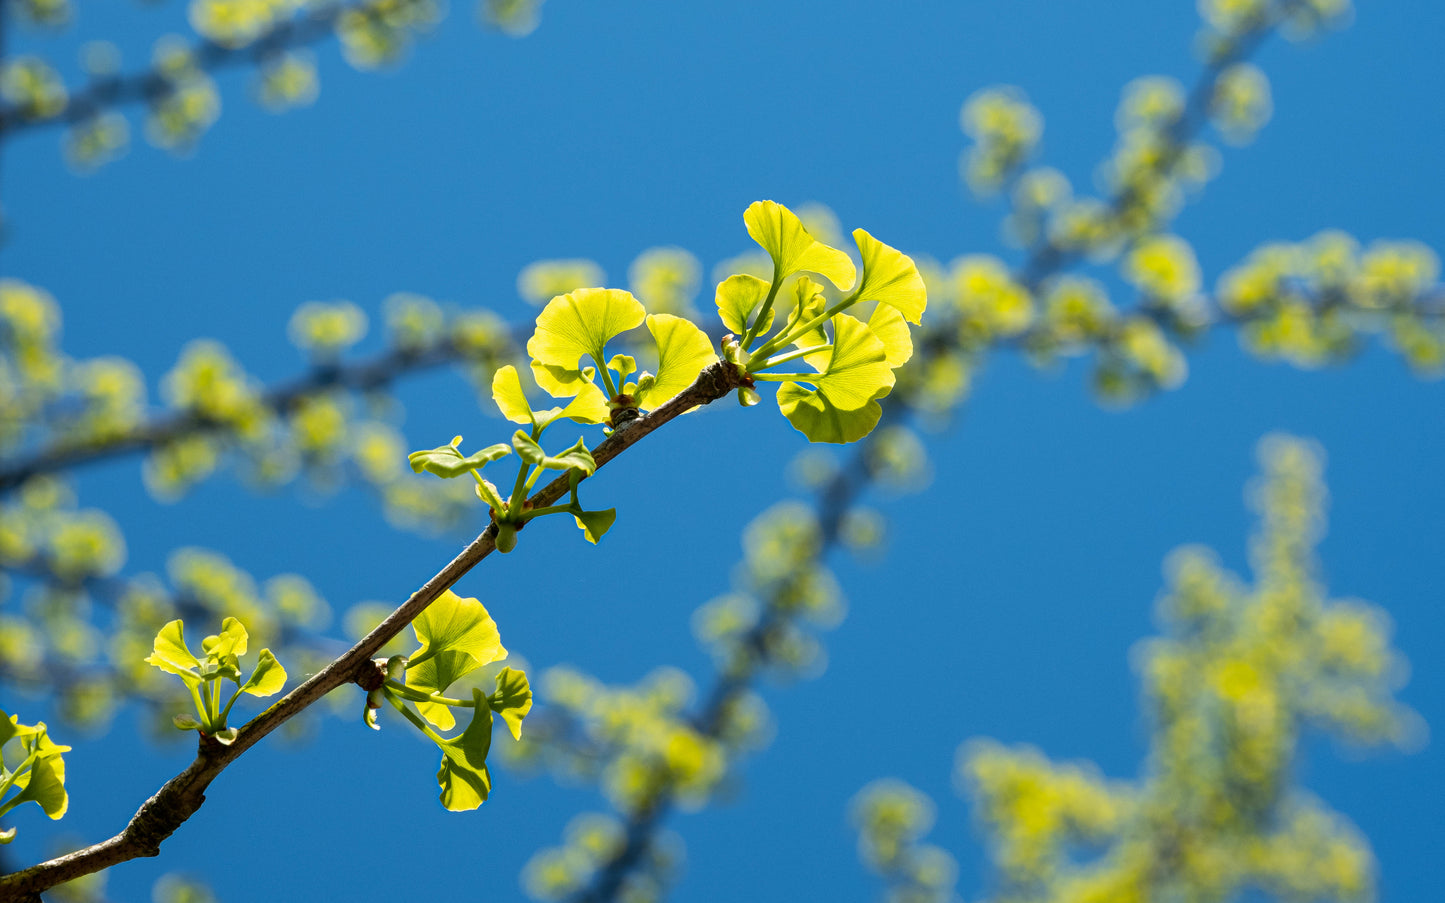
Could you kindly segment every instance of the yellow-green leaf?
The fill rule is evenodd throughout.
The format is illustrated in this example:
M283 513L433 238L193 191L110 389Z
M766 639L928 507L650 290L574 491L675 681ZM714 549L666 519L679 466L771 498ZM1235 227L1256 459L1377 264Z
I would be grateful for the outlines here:
M868 322L869 329L884 347L888 365L894 369L911 359L913 351L911 332L902 314L895 307L879 304Z
M456 680L479 667L506 657L508 652L502 646L496 624L481 603L475 599L463 598L448 590L419 615L412 625L421 646L410 658L417 663L406 671L406 685L425 693L443 693ZM446 706L430 703L417 705L423 715L443 728L449 728L454 722Z
M271 696L284 688L287 677L285 670L269 649L262 649L258 662L248 681L242 688L243 692L259 697Z
M821 373L806 380L817 388L811 390L795 382L789 382L780 387L777 397L780 408L792 424L814 442L846 443L856 441L869 433L881 417L881 409L876 400L888 394L895 381L884 344L860 321L844 313L832 318L833 346ZM809 362L817 367L821 362L821 353L808 356Z
M532 708L533 696L526 674L522 671L504 667L495 677L497 689L487 699L488 705L501 716L515 739L520 740L523 720Z
M495 370L492 382L492 395L503 417L515 423L533 423L533 412L522 385L516 368L511 365L506 365Z
M439 743L443 756L437 778L441 790L440 799L446 809L453 811L467 811L478 808L488 797L492 785L486 759L491 745L492 712L480 688L473 688L474 707L472 720L462 734Z
M248 646L248 634L244 626L235 617L226 617L223 622L220 634L203 638L202 647L209 660L222 663L245 654Z
M605 394L593 382L583 382L580 392L557 415L580 423L599 424L608 422L611 414ZM542 423L539 415L539 425L546 426Z
M463 456L457 448L463 438L456 435L451 444L433 449L413 452L408 457L409 463L414 472L420 473L425 471L443 478L453 478L472 471L479 470L487 464L511 453L511 448L505 444L497 444L488 447L471 456Z
M863 322L845 313L832 317L833 347L819 376L807 380L826 393L834 406L844 410L854 410L888 394L896 381L883 344ZM822 352L808 356L815 360L822 357Z
M645 309L629 292L616 289L586 288L553 298L538 316L536 329L526 348L534 363L534 373L540 386L555 397L567 397L577 394L583 381L582 358L590 358L598 367L606 360L605 345L613 337L641 325L645 316Z
M805 324L822 315L826 307L826 297L822 294L823 286L808 277L800 277L795 287L796 303L783 334L800 324ZM794 343L797 348L813 347L828 343L821 324L817 328L801 334ZM815 362L814 367L822 368Z
M166 672L199 680L199 661L186 647L183 635L183 622L179 619L166 623L156 635L153 646L153 653L145 658L145 662Z
M793 383L781 385L778 394L778 403L788 421L811 441L843 444L857 441L872 431L881 417L881 406L875 401L870 401L860 409L842 410L833 405L823 391L810 390Z
M717 360L708 336L689 320L668 314L648 315L645 323L657 342L659 358L658 371L649 387L640 391L637 400L639 408L652 411L693 384L702 370Z
M583 511L574 515L578 527L584 531L585 538L595 545L616 521L616 508L597 511Z
M770 289L769 282L750 275L740 274L731 276L719 283L716 290L715 300L720 317L728 329L739 336L747 331L749 319L762 303ZM770 308L765 322L758 327L758 334L766 333L771 327L775 310Z
M479 665L506 658L507 653L500 641L499 632L494 621L478 599L461 597L448 589L418 615L411 625L421 646L412 659L428 652L450 650L465 652L478 660Z
M908 256L874 238L863 229L857 229L852 233L860 251L864 267L863 282L857 294L860 300L874 300L898 309L909 322L920 325L927 299L926 286L913 260Z
M774 265L774 280L779 281L798 272L813 272L826 278L841 290L849 290L856 282L856 268L847 254L817 241L807 231L800 220L791 210L773 201L757 201L747 208L744 218L749 234L772 258Z

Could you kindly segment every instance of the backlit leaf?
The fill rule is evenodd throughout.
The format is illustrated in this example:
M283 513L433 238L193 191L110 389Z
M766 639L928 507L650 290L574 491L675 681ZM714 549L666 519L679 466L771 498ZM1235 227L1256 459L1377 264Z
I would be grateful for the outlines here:
M709 337L694 324L683 318L666 314L648 315L645 323L657 342L659 358L658 370L650 386L643 390L639 390L638 405L642 410L653 410L692 385L704 369L717 360Z
M533 696L526 674L522 671L504 667L496 676L496 689L487 699L488 706L503 718L514 738L520 740L523 720L532 708Z
M902 314L895 307L879 304L867 324L873 334L883 345L888 365L894 369L911 359L913 351L911 332Z
M451 444L433 449L414 452L407 457L414 472L420 473L425 471L443 478L453 478L481 468L492 461L497 460L511 453L511 448L505 444L496 444L483 449L472 456L463 456L457 447L462 437L456 436Z
M861 408L853 410L843 410L836 407L822 391L813 391L789 382L779 388L778 403L788 420L812 442L824 442L842 444L857 441L871 432L881 417L881 406L875 401L871 401Z
M779 281L795 273L805 271L818 274L826 278L841 290L849 290L856 282L856 268L847 254L817 241L807 231L800 220L790 209L768 200L755 202L746 209L744 217L749 235L768 252L774 263L774 280Z
M491 778L485 762L491 746L492 712L480 688L473 688L474 707L472 720L462 734L438 744L444 755L436 778L441 789L440 799L445 808L451 811L467 811L478 808L488 797L491 787Z
M154 640L153 653L145 658L145 662L164 671L199 681L199 661L186 647L183 636L183 621L179 619L169 622L161 628Z
M641 325L645 317L645 308L628 292L616 289L584 288L553 298L538 316L534 333L527 343L527 350L534 362L534 374L540 386L555 397L565 397L577 394L583 381L582 367L589 363L599 366L606 360L605 346L613 337Z
M733 333L741 335L747 331L748 321L764 300L769 290L769 283L752 275L740 274L731 276L719 283L716 290L715 300L722 321ZM770 309L765 321L757 330L759 334L766 333L771 327L776 309Z
M241 688L243 692L260 697L270 696L284 688L287 677L284 669L269 649L262 649L256 667L247 681Z
M906 255L874 238L863 229L857 229L852 233L859 247L864 267L863 281L857 294L860 300L874 300L895 308L911 323L919 324L926 306L927 294L924 282L913 260Z

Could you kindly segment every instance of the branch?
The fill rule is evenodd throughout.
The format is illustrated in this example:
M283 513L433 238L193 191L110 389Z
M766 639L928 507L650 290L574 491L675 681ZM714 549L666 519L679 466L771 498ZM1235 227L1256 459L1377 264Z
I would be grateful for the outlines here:
M39 450L0 469L0 494L12 491L32 477L101 462L133 452L142 451L186 436L222 431L233 425L190 411L182 411L159 416L116 438L87 443L57 444ZM258 403L274 411L284 410L305 397L336 387L364 391L385 387L404 374L442 366L464 358L464 351L451 341L444 341L434 346L420 350L394 349L352 364L320 366L307 375L263 392Z
M174 81L159 65L125 75L98 79L86 88L70 96L64 110L52 117L36 118L28 115L23 107L12 106L0 108L0 142L13 134L84 121L106 109L127 103L158 101L173 91ZM377 0L361 0L361 2L339 3L310 10L308 14L279 23L247 45L231 48L203 39L190 48L189 57L201 71L211 72L262 61L269 56L318 43L333 34L338 20L349 11L372 15Z
M0 878L0 902L38 900L40 893L63 882L133 859L159 855L160 844L200 808L208 785L229 765L268 734L336 688L349 683L376 679L372 657L427 607L494 550L495 528L490 526L361 641L241 728L229 747L203 738L195 761L147 800L120 833L100 843ZM658 428L693 408L716 401L742 385L742 375L735 366L719 361L703 371L693 385L657 409L613 433L592 452L599 469ZM569 491L569 477L564 473L527 499L532 508L555 503Z

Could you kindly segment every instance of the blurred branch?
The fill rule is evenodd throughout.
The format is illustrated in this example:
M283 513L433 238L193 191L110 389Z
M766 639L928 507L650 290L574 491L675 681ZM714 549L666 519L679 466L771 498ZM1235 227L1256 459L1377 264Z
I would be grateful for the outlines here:
M373 17L382 0L357 0L349 3L332 3L308 9L297 17L281 22L244 46L229 47L204 39L195 42L188 51L195 66L202 71L211 72L262 62L269 56L319 43L335 33L336 23L350 11ZM150 102L162 99L174 90L174 80L161 65L157 65L133 73L96 79L87 87L70 95L63 111L52 117L32 117L18 106L0 107L0 143L11 135L59 125L69 125L84 121L103 111L129 103Z
M32 477L101 462L135 452L141 452L185 436L221 431L234 426L189 410L159 415L120 437L96 443L59 443L0 466L0 494L11 491ZM266 390L260 395L260 403L271 411L283 411L306 397L335 388L368 391L386 387L402 376L443 366L464 359L464 350L455 342L444 340L436 345L420 350L397 348L354 363L320 366L304 376Z

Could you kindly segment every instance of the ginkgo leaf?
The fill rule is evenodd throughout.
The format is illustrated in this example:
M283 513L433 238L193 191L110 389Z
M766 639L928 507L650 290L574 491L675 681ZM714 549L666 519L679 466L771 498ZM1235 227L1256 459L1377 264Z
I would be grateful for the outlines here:
M64 788L65 768L62 754L72 747L56 744L49 738L46 726L42 721L31 728L6 718L12 724L11 737L19 736L24 747L24 757L34 754L31 766L14 777L12 787L21 791L0 805L0 814L26 802L36 802L52 820L61 818L68 807L68 797Z
M773 201L766 200L752 203L745 212L744 218L748 233L772 258L774 265L774 280L779 282L794 273L808 271L825 277L841 290L849 290L856 282L856 268L846 253L819 242L808 233L801 221L791 210Z
M524 432L519 430L513 435L513 446L519 455L527 464L555 470L564 470L575 469L587 474L595 472L597 464L580 437L575 445L555 456L546 454L539 445Z
M570 419L577 423L600 424L608 422L611 412L608 407L605 393L592 382L588 381L581 384L581 391L555 416ZM539 427L544 428L553 421L549 418L546 422L539 413L537 422Z
M24 802L36 802L52 820L59 820L68 809L68 796L64 786L65 774L63 758L57 753L43 754L36 758L28 771L22 773L12 786L23 787L22 791L6 801L6 808L12 808ZM66 751L70 747L55 747Z
M792 381L780 387L777 398L781 410L793 425L814 442L847 443L855 441L870 433L882 415L877 400L889 393L895 381L884 344L860 321L844 313L832 317L833 347L820 373L807 379L814 390ZM809 363L820 366L824 352L808 356Z
M860 300L874 300L895 308L911 323L920 324L927 300L926 286L913 260L901 252L879 241L861 228L854 230L853 235L859 248L864 267L863 282L856 294Z
M182 620L178 619L165 624L156 635L153 646L153 653L145 658L145 662L166 672L179 675L189 683L192 678L198 683L200 679L198 671L201 662L187 649L184 641Z
M833 339L831 351L808 355L808 361L820 370L819 375L805 380L827 393L833 405L844 410L854 410L888 394L896 380L884 345L863 322L846 314L837 314L831 320Z
M666 314L655 314L646 316L646 324L657 343L659 356L658 371L649 386L639 390L637 402L640 409L653 410L692 385L703 370L717 360L709 337L694 324L683 318Z
M223 620L221 632L217 635L205 637L202 642L202 647L208 659L223 663L245 654L249 637L245 627L235 617L228 617Z
M496 689L486 700L491 709L502 717L514 739L521 740L522 721L530 711L533 704L533 694L530 688L527 676L524 672L510 668L503 668L496 676Z
M425 471L443 478L453 478L480 468L511 453L509 445L499 443L485 448L471 456L463 456L457 448L463 438L457 435L451 444L433 449L413 452L407 458L414 472L420 473Z
M578 527L584 531L585 538L595 545L605 533L611 528L616 518L616 508L597 511L584 511L574 514Z
M779 406L789 421L812 442L846 444L859 440L872 431L881 417L882 410L877 401L871 401L859 409L843 410L832 403L823 390L809 390L794 383L782 385L777 394Z
M533 423L533 412L515 367L511 365L505 365L495 371L492 382L492 396L503 417L515 423Z
M485 762L491 746L492 712L480 688L473 688L473 717L467 728L457 737L442 741L439 746L443 755L437 777L438 784L441 789L440 799L445 808L451 811L467 811L478 808L488 797L491 787L491 778Z
M518 371L511 365L505 365L495 372L492 385L493 398L505 418L516 423L532 423L542 430L559 418L571 419L576 422L596 424L606 422L610 414L604 393L589 381L578 382L576 397L564 407L554 407L539 411L533 410L526 396Z
M448 589L418 615L412 623L413 630L421 647L410 657L412 661L446 652L462 652L474 659L477 667L505 658L508 653L501 643L497 626L483 605L476 598L463 598ZM424 662L407 670L407 682L410 686ZM437 693L445 690L449 683L432 687Z
M617 289L585 288L552 298L537 319L535 332L526 345L533 362L534 375L540 386L555 397L567 397L577 394L584 379L582 373L583 359L588 358L599 367L606 359L605 346L613 337L641 325L645 317L645 309L629 292Z
M911 332L902 314L895 307L879 304L867 324L873 334L883 344L888 365L893 368L897 368L910 359L913 353L913 346Z
M822 293L823 286L807 277L800 277L795 287L795 291L797 302L785 328L784 334L798 325L805 324L822 315L826 307L826 298ZM800 334L793 343L799 348L812 347L828 343L821 324L814 329Z
M729 330L740 335L747 331L749 319L762 304L770 288L769 282L750 275L741 274L730 276L717 285L715 300L720 317ZM766 333L771 327L775 310L770 308L764 322L757 327L758 334Z
M626 354L618 353L613 356L607 363L607 367L624 378L637 371L637 365L634 357Z
M256 667L247 681L241 688L242 692L259 697L271 696L283 689L287 678L285 670L269 649L262 649Z

